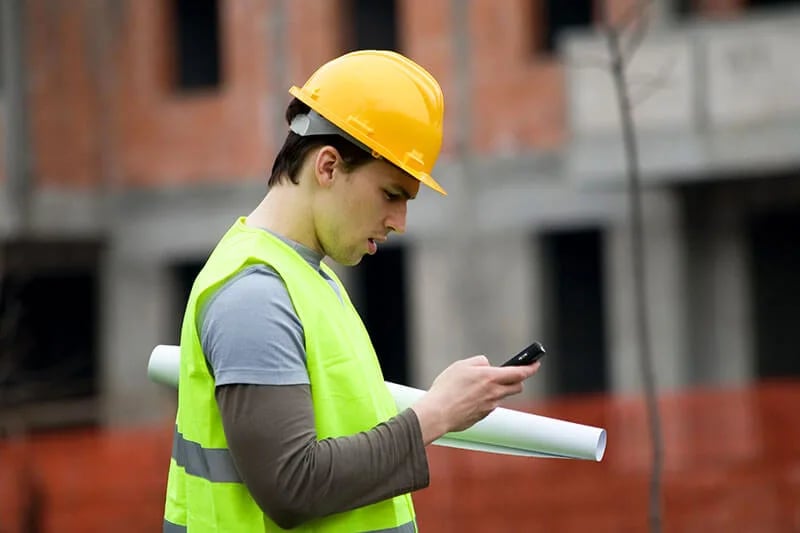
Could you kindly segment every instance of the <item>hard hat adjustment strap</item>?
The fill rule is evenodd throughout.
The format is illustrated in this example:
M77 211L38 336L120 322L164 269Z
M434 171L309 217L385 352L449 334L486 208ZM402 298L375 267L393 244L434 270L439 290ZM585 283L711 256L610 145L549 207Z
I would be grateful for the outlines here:
M291 131L302 137L321 135L337 135L349 141L373 156L380 159L380 155L372 149L326 119L314 110L310 110L307 114L301 114L294 117L291 122L289 127Z

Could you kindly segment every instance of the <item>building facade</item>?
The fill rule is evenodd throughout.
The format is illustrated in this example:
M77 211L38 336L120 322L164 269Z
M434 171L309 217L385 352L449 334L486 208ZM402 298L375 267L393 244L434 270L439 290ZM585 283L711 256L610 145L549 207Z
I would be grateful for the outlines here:
M410 205L408 231L354 269L339 269L359 305L390 379L425 388L450 361L479 352L498 363L536 338L551 354L526 393L531 397L587 392L636 393L641 385L636 334L625 157L598 2L411 0L380 1L336 0L120 0L64 2L13 0L2 4L2 104L4 157L0 182L0 265L5 353L5 402L29 423L47 424L54 403L60 405L59 420L123 423L163 417L173 395L148 381L144 370L152 347L175 342L190 280L227 226L261 201L272 159L287 132L283 117L290 85L302 83L318 64L354 48L396 48L430 69L446 94L445 147L435 175L449 193L446 199L426 190ZM800 50L800 2L686 1L653 1L648 25L628 70L642 171L648 313L658 384L663 389L748 382L760 378L800 374L800 359L788 336L800 319L800 246L800 74L793 55ZM630 2L608 2L612 21L626 16Z

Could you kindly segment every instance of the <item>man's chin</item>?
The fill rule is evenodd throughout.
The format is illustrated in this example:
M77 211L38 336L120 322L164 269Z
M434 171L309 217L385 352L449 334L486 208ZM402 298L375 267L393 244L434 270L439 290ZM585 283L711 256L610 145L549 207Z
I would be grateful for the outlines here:
M333 257L332 258L335 262L343 266L351 267L356 266L362 261L364 254L358 254L360 255L339 258Z

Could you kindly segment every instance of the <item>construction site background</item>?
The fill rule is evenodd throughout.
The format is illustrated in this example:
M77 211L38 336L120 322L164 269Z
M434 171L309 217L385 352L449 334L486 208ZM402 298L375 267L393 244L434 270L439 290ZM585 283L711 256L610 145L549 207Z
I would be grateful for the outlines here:
M248 214L263 197L271 161L288 132L284 116L291 86L301 84L320 64L351 49L397 49L425 67L440 81L446 102L444 146L433 174L449 193L446 199L424 188L409 206L408 229L354 269L336 268L372 337L387 380L425 389L454 360L483 352L496 365L536 339L549 350L542 368L511 406L608 429L608 447L603 462L525 459L431 447L431 487L415 495L422 531L646 532L651 444L645 416L637 318L649 325L664 429L664 526L669 532L800 532L800 352L796 343L800 296L800 0L0 0L0 533L160 530L175 411L175 393L147 380L147 359L154 345L176 344L187 293L207 254L236 217ZM628 87L632 96L642 183L646 317L636 311L625 151L604 32L606 18L638 22L626 35Z

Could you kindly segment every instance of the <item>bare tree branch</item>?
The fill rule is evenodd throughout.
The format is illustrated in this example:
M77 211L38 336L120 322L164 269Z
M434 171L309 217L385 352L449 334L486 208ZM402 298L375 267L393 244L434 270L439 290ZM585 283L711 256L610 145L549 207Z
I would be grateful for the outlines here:
M629 79L628 84L631 91L630 98L630 104L633 109L646 100L660 89L664 89L668 84L669 77L678 60L674 57L669 61L664 63L657 73L649 75L644 74L640 76L638 74L636 80ZM634 93L634 86L636 89Z
M650 17L648 12L651 6L652 0L643 0L632 5L631 11L635 13L635 17L628 21L624 27L619 28L621 51L621 55L625 65L629 64L645 37L649 28Z
M653 458L650 483L649 515L650 531L656 533L661 532L661 478L663 466L663 446L649 325L647 318L648 303L646 293L645 249L643 226L643 214L638 146L632 111L632 105L626 73L626 66L643 37L637 32L624 50L621 35L625 28L634 23L634 17L642 14L644 3L639 2L637 10L633 5L622 19L622 26L616 26L609 21L607 4L604 10L604 30L611 61L611 72L620 112L629 190L629 206L631 225L631 244L635 307L634 317L639 347L641 372L644 387Z
M610 14L607 1L600 6L602 11L600 19L602 23L606 28L613 27L618 35L627 29L641 21L645 16L646 11L650 8L653 0L632 0L622 12L617 20L611 20Z

